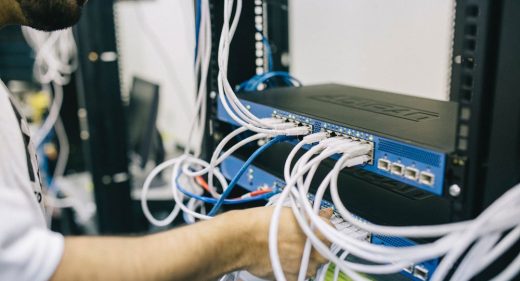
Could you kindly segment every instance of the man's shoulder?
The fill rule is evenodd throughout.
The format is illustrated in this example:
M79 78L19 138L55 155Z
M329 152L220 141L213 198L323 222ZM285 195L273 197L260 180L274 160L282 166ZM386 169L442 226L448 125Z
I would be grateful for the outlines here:
M21 112L19 107L8 91L3 82L0 81L0 155L0 166L0 184L19 188L23 188L27 190L27 194L34 194L37 202L43 210L43 197L38 165L36 157L36 152L31 142L29 128L27 123Z

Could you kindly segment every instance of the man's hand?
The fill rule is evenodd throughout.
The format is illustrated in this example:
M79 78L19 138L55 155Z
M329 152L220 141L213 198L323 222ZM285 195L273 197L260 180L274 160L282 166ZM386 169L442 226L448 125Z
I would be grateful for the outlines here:
M57 280L123 280L127 281L140 280L213 280L227 273L239 270L247 270L260 277L273 278L268 247L268 234L273 207L258 208L227 212L210 220L144 237L66 237L63 257L52 279ZM290 209L282 210L279 233L279 252L283 267L289 280L296 280L306 239ZM312 253L308 275L314 275L319 265L326 261L316 253ZM321 214L327 221L331 214L330 210Z
M265 207L246 210L240 212L243 217L250 222L243 225L251 225L252 224L250 237L252 239L249 252L244 254L247 260L246 270L259 277L270 279L274 278L269 257L268 242L268 236L270 221L274 208L270 207ZM278 238L278 245L279 253L282 265L288 280L297 280L304 247L307 238L300 228L292 212L289 208L284 208L281 214ZM307 276L314 276L319 266L325 263L326 259L313 250L309 264ZM332 209L325 209L319 215L328 222L332 214Z

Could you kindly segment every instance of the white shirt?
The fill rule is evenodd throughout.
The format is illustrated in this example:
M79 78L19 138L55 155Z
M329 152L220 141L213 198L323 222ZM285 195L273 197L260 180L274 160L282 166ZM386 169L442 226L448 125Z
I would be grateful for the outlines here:
M53 232L48 229L44 213L44 200L36 157L34 148L30 140L27 122L18 112L16 102L11 97L2 81L0 79L0 280L47 280L51 277L60 261L63 251L64 240L62 235Z

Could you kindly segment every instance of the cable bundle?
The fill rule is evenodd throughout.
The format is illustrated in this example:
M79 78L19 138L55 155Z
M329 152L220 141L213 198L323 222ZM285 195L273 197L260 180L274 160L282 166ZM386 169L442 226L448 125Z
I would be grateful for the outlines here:
M69 155L69 144L65 129L59 115L62 106L63 98L63 86L69 84L71 76L78 66L77 46L71 29L62 30L49 33L40 31L27 27L23 27L22 32L27 42L33 50L35 54L35 62L33 68L33 75L36 81L38 81L47 92L54 94L47 118L33 136L34 145L39 148L54 127L60 149L51 183L49 184L51 193L47 197L49 204L53 207L71 207L80 208L80 204L73 198L59 199L56 196L57 190L54 190L54 181L64 175Z
M330 138L323 132L309 135L309 129L271 118L261 119L252 114L239 100L229 82L227 75L230 46L240 18L243 1L224 0L224 19L218 50L218 97L229 116L241 126L223 139L216 148L209 162L199 159L200 150L195 148L192 154L189 149L181 156L165 162L155 168L144 183L141 204L145 215L151 223L160 226L169 225L182 210L188 223L193 223L197 219L209 219L216 214L221 205L240 202L246 198L226 199L240 177L257 155L272 145L293 136L304 135L303 140L296 145L286 160L284 171L286 186L276 199L269 202L275 206L269 233L271 262L277 281L286 280L278 254L277 236L282 206L290 206L302 230L308 237L303 256L299 280L305 280L310 253L313 248L336 265L335 277L342 271L355 280L367 280L359 273L378 274L389 274L398 272L409 265L443 257L432 279L436 281L445 279L453 265L463 257L460 265L451 280L469 280L487 266L518 240L520 233L520 184L512 189L474 220L443 225L398 227L384 226L362 221L350 212L340 199L338 191L338 175L343 168L366 164L370 159L371 145L360 141L339 137ZM416 238L438 238L434 242L401 248L370 244L338 230L321 219L318 215L324 194L329 188L336 211L343 220L355 227L372 234ZM200 76L200 83L198 88L196 117L192 127L204 128L207 69L211 52L209 5L207 0L200 2L200 14L195 75ZM152 179L162 171L173 165L170 185L176 205L170 214L162 220L155 219L148 209L146 197ZM217 166L226 158L245 144L262 139L271 139L267 144L259 148L246 162L239 173L228 183ZM312 205L308 199L308 192L315 173L322 161L338 153L341 157L319 186ZM520 257L517 257L495 280L509 280L520 271ZM256 133L224 151L225 146L234 138L250 130ZM307 145L313 145L295 164L291 170L291 163L297 152ZM345 260L348 255L353 255L372 263L364 264ZM266 80L254 79L250 84L244 85L243 89L257 87ZM332 249L320 240L315 231L320 233L333 244ZM272 197L278 190L268 190L261 199ZM208 214L202 202L215 205ZM214 183L215 177L222 189L222 193L218 193ZM202 196L204 190L212 197ZM207 182L200 179L207 174ZM324 268L318 277L323 278ZM251 194L249 198L261 198Z
M49 114L44 123L34 136L35 145L39 146L47 135L52 129L58 118L63 99L63 86L70 82L70 75L76 70L78 65L77 48L71 28L64 30L49 33L40 31L27 27L23 27L22 31L26 40L35 53L35 61L33 69L33 76L47 91L52 92L54 89L54 95L53 102L49 110Z
M271 135L298 135L303 133L298 130L285 130L277 128L276 125L266 123L254 115L240 102L228 80L227 74L229 57L230 46L240 18L242 7L242 0L237 0L234 17L232 13L235 0L224 0L224 22L219 43L218 63L219 67L218 79L219 99L228 114L234 121L252 131L259 133L265 133Z
M283 71L273 71L273 60L272 49L269 40L263 35L261 35L263 43L267 57L267 72L255 75L250 79L240 84L237 88L237 92L244 91L255 91L264 90L273 87L295 87L302 86L301 82L287 72ZM262 34L260 30L257 30L257 34Z
M157 166L149 175L145 181L141 197L141 205L146 218L153 224L157 226L167 226L183 211L188 221L192 222L196 219L208 219L215 215L222 205L244 203L256 200L265 200L277 192L276 189L266 193L258 192L247 194L247 198L226 199L227 198L246 169L259 154L274 144L286 139L277 135L293 136L309 134L308 127L300 127L275 119L260 119L249 112L240 102L231 88L227 79L227 60L230 43L240 15L241 1L239 2L232 29L226 29L226 35L221 37L219 52L220 61L219 84L219 97L225 101L227 113L231 116L235 116L243 126L237 129L223 139L214 152L209 163L200 159L200 145L192 150L188 146L182 156L167 161ZM211 26L208 0L199 1L200 21L198 34L195 64L195 75L200 77L197 95L196 109L189 135L189 143L190 143L195 130L204 131L206 115L206 105L207 79L211 50ZM159 220L153 217L148 207L147 196L152 179L169 167L173 167L170 183L176 206L166 218ZM218 165L239 148L251 142L264 139L272 139L254 153L241 170L229 184L220 171ZM241 141L223 153L225 146L235 137L250 130L257 133ZM196 204L194 199L215 205L207 216L204 212L198 213L193 210L202 208L200 204ZM206 188L197 183L196 179L208 174L208 180ZM214 177L216 177L223 191L222 195L218 193L214 185ZM181 182L194 183L195 190L184 187ZM204 188L212 197L200 196ZM226 9L227 19L231 16L230 10ZM183 203L186 198L190 198L187 205ZM228 106L227 99L233 101ZM255 126L248 124L255 121ZM246 121L242 121L242 116Z
M285 280L277 249L277 234L280 211L283 205L290 205L302 229L308 237L302 262L299 280L305 280L309 255L312 246L322 255L335 264L337 277L340 269L354 280L368 280L358 273L379 274L397 273L410 264L419 263L440 257L444 257L434 274L431 280L444 280L453 266L470 247L469 253L465 256L451 280L469 280L499 257L517 241L520 235L520 184L505 194L475 220L442 225L401 227L382 226L363 221L348 211L339 197L337 181L340 171L344 168L368 162L365 148L360 144L354 145L338 138L323 140L302 156L295 165L293 171L289 172L290 163L296 152L304 145L316 140L309 141L305 139L293 149L287 160L284 173L287 185L277 202L270 229L270 247L271 259L277 280ZM439 237L435 242L402 248L370 244L343 233L322 220L318 215L323 195L329 187L336 211L342 219L358 228L373 234L416 238ZM320 161L342 150L342 155L333 168L322 182L316 192L313 205L309 202L307 194L314 174ZM493 280L510 280L519 272L520 255L498 276ZM373 265L344 261L349 254L374 263ZM316 236L316 229L329 241L333 243L332 250ZM317 153L314 159L308 160Z

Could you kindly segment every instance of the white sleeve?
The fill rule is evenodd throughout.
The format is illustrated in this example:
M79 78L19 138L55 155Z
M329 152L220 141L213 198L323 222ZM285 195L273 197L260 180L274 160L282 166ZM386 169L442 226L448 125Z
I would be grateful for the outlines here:
M29 145L25 145L23 136L20 128L21 121L17 119L5 90L0 80L0 280L41 281L50 279L61 259L64 245L64 237L48 229L43 211L41 186L34 167L37 167L35 156L28 149Z
M63 251L64 239L60 234L54 233L46 228L34 222L33 208L28 201L28 199L19 188L11 188L4 186L0 186L0 280L46 280L50 279L61 259Z

